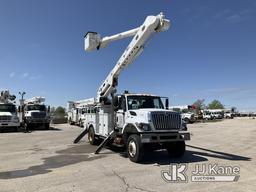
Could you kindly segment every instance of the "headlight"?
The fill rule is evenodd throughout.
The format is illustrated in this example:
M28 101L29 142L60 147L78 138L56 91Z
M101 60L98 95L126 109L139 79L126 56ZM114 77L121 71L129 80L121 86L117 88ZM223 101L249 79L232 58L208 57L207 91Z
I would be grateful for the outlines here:
M19 122L19 118L18 117L14 117L13 120L15 122Z
M27 116L26 119L27 120L31 120L33 118L31 116Z
M182 120L182 124L181 129L183 131L187 131L187 126L186 122Z
M137 127L143 130L144 131L150 131L151 129L150 125L145 123L135 123Z
M149 111L147 115L148 117L148 121L151 122L151 113Z

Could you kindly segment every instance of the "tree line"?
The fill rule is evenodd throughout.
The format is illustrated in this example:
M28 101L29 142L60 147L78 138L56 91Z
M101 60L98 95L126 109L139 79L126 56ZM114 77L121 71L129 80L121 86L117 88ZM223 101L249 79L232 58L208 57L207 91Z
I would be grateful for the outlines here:
M205 100L203 99L200 99L196 100L193 104L196 108L196 109L200 110L207 109L223 109L226 107L218 100L216 100L216 99L211 102L207 105L205 104ZM233 111L236 111L236 107L231 107L232 112Z

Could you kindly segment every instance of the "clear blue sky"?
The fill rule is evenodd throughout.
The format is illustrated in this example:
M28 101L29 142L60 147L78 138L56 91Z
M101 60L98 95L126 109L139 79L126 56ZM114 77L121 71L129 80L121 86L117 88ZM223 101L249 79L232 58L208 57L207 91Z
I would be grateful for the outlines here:
M161 33L154 37L141 56L120 75L118 91L121 92L126 89L132 92L146 92L170 97L171 105L190 104L199 98L205 99L207 103L214 99L218 99L228 107L236 105L239 109L256 110L256 1L252 0L157 0L131 0L127 1L113 0L75 0L0 0L0 89L8 88L19 97L18 91L27 91L26 98L39 95L45 96L48 104L55 106L61 105L65 106L67 100L77 100L96 96L96 92L99 86L113 67L128 43L129 39L113 43L108 48L89 53L83 51L83 36L88 30L100 32L103 36L113 34L137 27L142 24L147 15L157 15L161 10L172 23L172 27L166 32Z

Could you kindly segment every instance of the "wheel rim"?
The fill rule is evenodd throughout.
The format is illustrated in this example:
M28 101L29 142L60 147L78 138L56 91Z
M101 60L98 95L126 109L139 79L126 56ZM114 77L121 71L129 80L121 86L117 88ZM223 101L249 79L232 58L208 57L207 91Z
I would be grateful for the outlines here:
M133 157L136 155L136 151L137 151L135 142L132 140L129 142L128 149L128 151L130 156Z
M91 142L93 139L92 133L90 131L89 136L89 141Z

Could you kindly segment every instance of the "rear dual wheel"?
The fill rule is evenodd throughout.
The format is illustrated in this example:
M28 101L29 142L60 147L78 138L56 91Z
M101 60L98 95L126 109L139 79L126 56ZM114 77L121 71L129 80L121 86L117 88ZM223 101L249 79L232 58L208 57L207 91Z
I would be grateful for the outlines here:
M68 121L69 125L73 125L73 123L70 117Z
M90 127L88 133L88 140L91 145L96 145L98 140L95 136L94 128L92 127Z
M78 125L80 126L78 127L83 127L83 123L81 119L80 118Z

